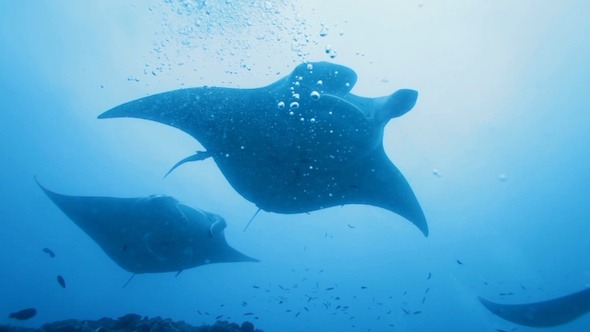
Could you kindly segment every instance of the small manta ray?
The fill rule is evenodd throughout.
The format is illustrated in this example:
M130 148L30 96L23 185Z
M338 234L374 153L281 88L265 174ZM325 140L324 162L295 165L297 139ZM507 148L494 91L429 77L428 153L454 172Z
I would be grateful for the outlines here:
M298 65L291 74L265 87L244 89L216 87L187 88L158 94L126 103L101 114L98 118L134 117L159 122L184 131L199 141L205 149L180 161L171 170L186 162L200 160L212 157L232 187L245 198L262 210L284 214L303 213L344 204L365 204L384 208L400 215L412 222L427 236L428 228L424 214L413 192L405 178L386 156L382 144L384 128L390 119L401 116L412 109L419 93L408 89L399 90L388 96L377 98L362 97L350 93L357 80L357 75L351 68L331 63L319 62Z
M561 297L544 301L524 304L502 304L493 302L479 297L479 302L494 314L504 319L517 324L533 327L550 327L565 324L589 312L590 310L590 287L586 289Z
M211 263L258 261L239 252L228 245L224 233L226 222L221 216L187 206L170 196L156 195L138 198L86 197L61 195L48 190L38 183L41 188L58 207L99 245L108 256L124 269L135 274L162 272L179 272L194 267Z

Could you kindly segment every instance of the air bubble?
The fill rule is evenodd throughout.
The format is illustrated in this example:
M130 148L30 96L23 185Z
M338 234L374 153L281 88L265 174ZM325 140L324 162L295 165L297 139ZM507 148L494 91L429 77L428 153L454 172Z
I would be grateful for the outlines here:
M300 98L300 94L296 93L293 93L292 96L293 98L299 100Z
M281 102L278 102L277 107L280 109L284 109L285 107L285 103L283 101L279 101Z
M309 71L313 70L313 64L307 64L307 70L311 70Z
M326 54L330 54L330 53L332 50L332 46L329 44L327 44L325 48L325 52Z
M310 93L310 97L314 100L316 100L320 99L320 93L317 91L313 91Z
M316 84L319 86L322 86L323 85L323 81L322 80L318 80Z
M294 102L290 103L290 109L293 110L298 109L299 107L299 103L297 102Z

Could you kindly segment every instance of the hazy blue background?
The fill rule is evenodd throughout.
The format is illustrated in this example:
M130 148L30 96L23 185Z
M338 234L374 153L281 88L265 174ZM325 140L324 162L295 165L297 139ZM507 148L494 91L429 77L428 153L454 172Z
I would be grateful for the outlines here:
M590 188L590 1L314 1L118 1L0 1L0 179L0 324L10 323L8 313L29 306L38 308L38 316L21 324L35 327L45 322L70 318L93 319L130 313L212 323L219 314L241 323L247 310L259 316L256 326L269 331L318 331L387 330L392 323L399 331L437 330L462 331L512 329L515 325L495 317L477 302L478 295L509 304L547 299L588 287L590 276L590 228L588 224ZM336 62L353 68L360 77L352 92L366 96L381 96L403 87L420 91L417 107L385 128L385 151L410 182L428 218L431 236L425 239L413 225L387 210L366 206L348 206L299 215L260 213L246 233L241 230L257 208L233 191L212 160L184 165L165 180L161 178L172 165L201 147L195 140L179 130L156 123L134 119L96 120L99 113L132 99L185 86L257 87L268 84L287 74L303 60ZM171 195L192 206L223 215L229 223L225 233L231 246L263 262L213 265L186 270L176 279L173 273L138 275L127 288L120 288L131 275L116 265L41 192L33 180L34 174L51 190L67 194L133 197L159 193ZM590 324L588 316L552 331L579 331ZM40 250L50 246L58 256L52 260ZM63 274L68 285L64 291L54 279ZM336 51L334 60L324 51L328 44ZM405 317L401 308L422 313ZM350 305L346 314L334 306ZM320 297L308 304L307 295ZM500 297L498 293L513 292L512 296ZM327 311L322 302L333 303Z

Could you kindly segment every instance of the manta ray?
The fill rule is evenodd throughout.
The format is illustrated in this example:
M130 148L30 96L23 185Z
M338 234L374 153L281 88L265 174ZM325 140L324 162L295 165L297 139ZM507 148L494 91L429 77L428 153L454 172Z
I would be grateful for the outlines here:
M567 323L589 312L590 310L590 287L586 289L561 297L544 301L524 304L502 304L489 301L480 297L479 299L482 304L494 314L504 319L517 324L534 327L551 327Z
M78 226L96 242L106 254L122 268L135 274L162 272L180 272L186 269L211 263L258 261L239 252L228 245L224 235L225 221L221 216L185 205L170 196L159 195L137 198L126 198L67 196L50 191L38 183L47 196Z
M367 98L350 93L357 80L357 75L351 68L331 63L319 62L299 64L291 74L265 87L251 88L202 87L181 89L149 96L120 105L100 115L99 119L127 117L151 120L175 127L194 137L206 149L179 161L173 169L186 162L212 158L230 184L238 193L261 209L270 212L289 214L302 213L344 204L364 204L384 208L400 215L415 224L426 237L429 230L423 211L406 179L387 157L382 144L384 128L390 119L401 116L414 107L418 93L409 89L402 89L381 98Z

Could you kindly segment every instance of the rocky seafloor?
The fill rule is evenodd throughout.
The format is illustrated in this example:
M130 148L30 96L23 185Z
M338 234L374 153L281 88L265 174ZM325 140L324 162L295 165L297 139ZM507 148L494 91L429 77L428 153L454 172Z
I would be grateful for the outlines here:
M79 320L73 319L43 324L40 328L25 328L8 325L0 325L0 332L30 332L34 331L53 332L95 332L118 331L157 332L263 332L262 330L256 329L252 323L248 322L244 322L240 324L224 321L218 321L213 325L208 325L194 326L182 321L176 321L166 318L157 317L151 318L145 317L135 314L128 314L117 319L107 318L103 318L96 320Z

